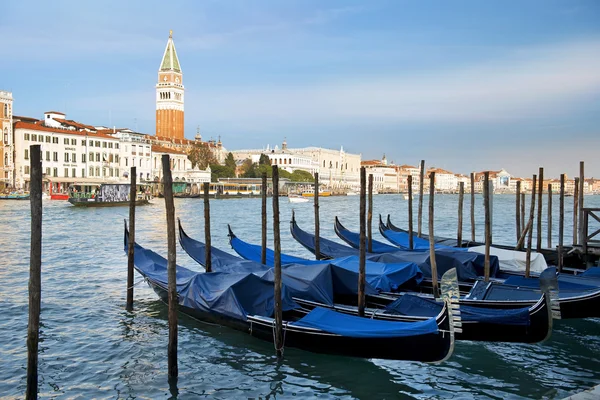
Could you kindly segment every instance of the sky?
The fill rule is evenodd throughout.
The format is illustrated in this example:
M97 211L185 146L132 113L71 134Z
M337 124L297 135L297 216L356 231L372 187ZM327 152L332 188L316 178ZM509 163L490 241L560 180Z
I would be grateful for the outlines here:
M0 90L13 91L15 115L42 118L45 110L63 111L71 119L93 125L114 126L151 134L155 132L155 83L168 36L171 29L182 69L185 89L185 137L193 138L198 128L204 140L220 137L227 150L280 146L285 139L290 147L318 146L362 154L363 159L387 158L397 164L417 164L423 158L426 164L460 173L504 168L515 176L531 176L544 166L546 176L579 175L579 161L586 162L586 176L600 176L600 2L575 0L433 1L372 0L368 1L304 0L103 1L97 2L56 0L49 2L5 2L0 17L0 37L4 38L4 56L0 65Z

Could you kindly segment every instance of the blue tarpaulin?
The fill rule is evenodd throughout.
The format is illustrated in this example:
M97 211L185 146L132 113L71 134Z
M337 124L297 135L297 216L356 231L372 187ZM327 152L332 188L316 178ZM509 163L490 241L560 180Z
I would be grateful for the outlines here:
M410 248L409 243L409 234L405 232L400 232L389 229L384 230L380 228L380 233L388 240L395 245L407 250ZM430 244L428 239L420 238L413 234L413 250L418 251L429 251ZM459 251L468 251L468 248L458 248L439 244L435 244L435 249L451 249Z
M301 319L291 324L292 325L313 328L349 337L374 338L402 337L419 335L434 334L438 333L438 328L435 318L431 318L427 320L418 322L397 322L380 320L368 319L356 316L344 314L323 308L317 307Z
M494 324L522 325L526 326L530 324L530 316L528 307L513 309L495 309L460 305L461 320L465 321L493 323ZM389 314L409 315L427 317L435 317L442 311L443 303L431 299L427 299L412 295L403 295L385 308L385 312Z
M581 291L598 289L598 281L591 279L559 275L558 278L559 291ZM507 285L522 287L540 289L540 280L537 278L527 278L520 276L511 276L503 282Z

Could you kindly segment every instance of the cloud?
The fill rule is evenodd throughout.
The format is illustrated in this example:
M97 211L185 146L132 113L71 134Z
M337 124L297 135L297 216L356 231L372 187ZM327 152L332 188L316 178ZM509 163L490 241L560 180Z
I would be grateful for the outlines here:
M217 120L230 118L233 114L240 123L258 124L265 128L295 124L303 121L320 122L335 121L341 118L352 120L376 120L382 122L479 122L512 121L535 116L570 112L577 103L600 93L600 39L539 47L518 49L495 60L455 70L439 70L425 74L406 75L399 66L397 74L375 77L347 77L333 82L298 85L223 88L202 94L203 100L189 106L203 110L204 117Z

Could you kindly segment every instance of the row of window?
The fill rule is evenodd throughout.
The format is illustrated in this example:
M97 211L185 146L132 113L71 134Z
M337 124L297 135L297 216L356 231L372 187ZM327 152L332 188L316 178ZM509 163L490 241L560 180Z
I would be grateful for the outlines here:
M25 133L24 138L25 141L30 141L44 143L42 142L50 143L59 144L59 137L46 136L42 135ZM105 142L90 140L88 145L91 147L96 147L111 148L119 149L119 143ZM66 145L77 145L77 139L71 138L64 138L62 142ZM86 140L81 140L81 145L85 147L87 143Z
M64 162L70 162L77 163L77 157L76 153L64 153ZM101 162L101 157L100 153L89 152L89 162ZM114 162L119 163L119 156L111 154L107 156L105 153L103 161ZM24 149L24 159L29 161L29 149ZM53 152L52 161L58 162L58 152ZM86 164L86 154L81 154L81 162ZM50 151L46 151L46 161L50 161ZM140 164L141 167L141 161Z
M119 168L111 168L89 167L88 177L119 177ZM77 178L76 168L64 168L64 177L70 177ZM47 176L58 177L58 168L52 168L47 167L45 172ZM26 165L24 169L25 174L30 174L30 166ZM85 178L85 168L82 168L80 177Z
M338 162L335 163L335 167L336 169L340 168L340 163ZM334 162L330 161L329 166L330 169L333 168L333 163ZM323 160L323 168L326 168L326 162L327 161ZM345 163L345 169L348 170L348 165L349 164ZM344 163L341 163L341 169L344 169Z

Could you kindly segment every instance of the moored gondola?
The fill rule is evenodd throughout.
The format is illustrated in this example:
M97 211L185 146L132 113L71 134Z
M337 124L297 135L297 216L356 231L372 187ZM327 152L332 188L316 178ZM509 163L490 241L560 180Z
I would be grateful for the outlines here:
M284 345L318 353L333 354L367 358L375 358L429 362L439 362L448 358L452 353L454 345L454 326L451 312L446 303L440 313L436 317L417 322L404 322L375 320L349 315L320 307L308 311L293 301L284 283L282 290ZM178 306L181 311L199 320L218 324L242 331L266 341L273 342L274 334L274 312L273 282L251 273L198 273L177 265L177 282ZM160 255L135 244L135 268L147 281L163 301L167 302L167 260ZM128 233L125 227L125 251L128 244Z

